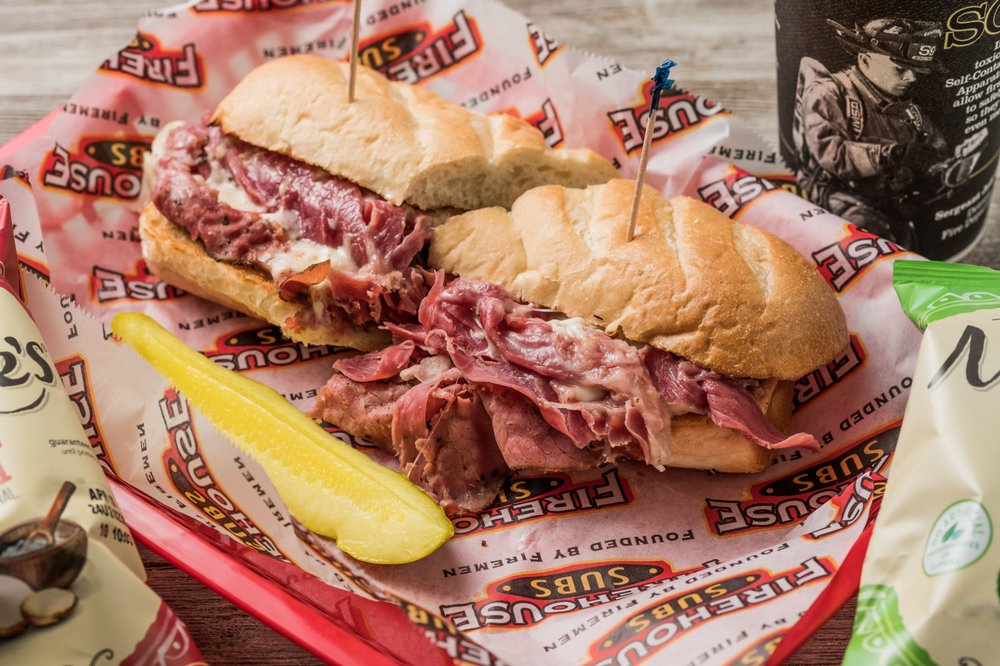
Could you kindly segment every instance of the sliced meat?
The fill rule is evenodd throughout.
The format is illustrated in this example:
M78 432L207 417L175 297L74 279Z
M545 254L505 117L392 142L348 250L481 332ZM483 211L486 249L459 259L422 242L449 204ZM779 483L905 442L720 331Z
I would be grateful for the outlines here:
M476 390L461 379L461 374L454 369L409 390L396 405L393 423L393 440L398 443L401 467L410 480L423 488L436 499L448 513L473 512L481 510L492 502L509 470L497 447L490 418L484 409Z
M420 307L420 322L427 333L423 343L435 352L448 355L470 384L514 391L531 401L546 423L582 450L598 443L611 461L618 456L614 449L639 446L647 463L660 467L670 463L670 414L634 347L578 320L563 320L518 302L499 286L475 280L455 279L446 285L440 275Z
M180 123L168 132L155 164L154 202L159 210L173 222L185 228L214 259L251 266L269 273L288 301L309 296L323 307L316 309L317 324L344 318L358 325L413 322L430 282L428 272L412 264L429 236L429 216L386 202L374 193L320 169L223 134L218 128ZM316 247L341 250L335 266Z
M220 201L216 192L206 184L205 155L209 141L209 130L204 127L182 123L167 135L165 154L158 161L156 170L157 176L152 200L163 215L186 229L194 239L201 242L210 256L223 261L253 265L255 255L266 251L284 240L286 233L280 225L262 217L259 213L238 210Z
M674 414L689 413L708 414L717 426L738 430L754 444L774 449L798 447L819 449L818 442L808 433L797 433L790 436L784 434L766 418L752 392L753 387L752 380L742 381L715 373L668 352L649 347L645 351L645 363L661 396L670 404Z
M479 398L476 389L462 380L457 370L436 373L429 381L413 385L395 377L388 380L358 381L336 371L319 393L313 414L375 444L399 458L403 473L433 496L450 514L480 511L492 502L509 470L496 444L492 423Z
M709 378L702 381L702 386L706 393L712 420L716 425L737 430L757 445L773 449L801 447L819 450L819 445L815 438L806 433L784 434L771 423L762 412L758 404L747 391L735 386L733 381L722 378Z
M392 423L397 401L410 390L411 385L398 381L375 381L362 383L356 382L339 373L335 372L320 390L311 415L336 425L348 432L369 441L388 453L397 454L392 438Z
M644 362L662 399L673 407L675 414L689 412L703 414L708 412L709 407L705 391L698 385L698 377L705 371L697 365L670 353L648 346L645 351Z
M566 471L592 469L600 465L605 458L602 449L578 448L571 439L545 422L533 403L514 391L499 389L482 390L481 396L483 403L490 416L496 443L507 465L513 470L528 469L551 471Z
M334 369L356 382L368 382L387 379L398 376L402 370L410 366L415 350L415 344L411 341L407 340L376 352L338 360L333 365Z

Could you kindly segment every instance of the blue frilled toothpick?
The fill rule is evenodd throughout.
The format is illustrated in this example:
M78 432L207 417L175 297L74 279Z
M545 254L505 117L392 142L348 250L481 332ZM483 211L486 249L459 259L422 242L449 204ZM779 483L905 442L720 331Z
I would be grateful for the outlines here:
M650 110L644 132L644 137L632 205L631 215L626 237L628 243L633 239L649 151L654 128L659 114L659 100L662 93L668 91L673 85L674 81L669 78L671 70L677 64L668 58L657 68L652 79L654 83L652 90L650 105Z

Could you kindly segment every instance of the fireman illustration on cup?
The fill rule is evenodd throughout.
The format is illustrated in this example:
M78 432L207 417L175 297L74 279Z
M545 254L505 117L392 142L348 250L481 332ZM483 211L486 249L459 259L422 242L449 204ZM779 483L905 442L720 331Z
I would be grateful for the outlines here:
M978 160L988 131L978 131L952 150L929 115L911 97L911 88L918 78L946 71L937 59L944 41L941 23L900 18L878 18L851 29L827 19L842 47L855 57L853 65L833 73L814 58L802 57L799 67L792 137L798 159L798 175L806 198L869 231L919 252L913 218L916 211L949 196L951 191L967 181Z

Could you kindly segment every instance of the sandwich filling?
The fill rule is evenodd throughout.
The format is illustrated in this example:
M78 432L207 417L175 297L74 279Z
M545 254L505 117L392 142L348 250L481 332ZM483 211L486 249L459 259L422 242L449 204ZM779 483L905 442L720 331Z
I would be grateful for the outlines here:
M153 173L153 202L163 215L186 230L214 260L252 267L269 275L285 300L306 300L314 306L285 328L317 326L347 321L359 326L381 326L393 332L394 344L380 351L335 362L335 374L321 390L314 414L397 455L404 472L452 512L478 511L491 503L510 469L584 470L620 460L641 461L661 469L671 463L671 419L682 414L707 415L718 426L739 431L750 441L765 448L817 447L809 434L783 435L762 413L760 401L770 388L765 380L727 378L653 346L631 344L579 319L517 301L500 285L431 272L417 260L430 234L431 217L411 208L391 204L374 193L310 165L225 135L215 126L175 123L160 132L148 163Z
M309 321L289 322L290 327L322 324L345 319L358 326L412 321L429 286L431 274L413 263L428 238L430 217L409 208L394 205L355 184L292 158L242 142L213 126L176 123L162 130L153 147L153 202L161 213L201 243L212 259L252 267L268 274L287 301L307 297L314 305Z
M321 391L314 414L366 438L397 456L407 476L435 496L449 512L481 510L493 500L509 468L560 471L586 469L623 459L641 461L661 469L670 464L671 418L681 414L707 414L717 425L738 430L755 444L770 448L818 446L809 434L784 435L764 416L757 400L765 385L760 380L727 378L650 345L635 346L576 319L518 301L496 284L461 278L446 281L440 272L420 307L418 324L406 326L390 325L396 343L380 351L335 362L335 374Z

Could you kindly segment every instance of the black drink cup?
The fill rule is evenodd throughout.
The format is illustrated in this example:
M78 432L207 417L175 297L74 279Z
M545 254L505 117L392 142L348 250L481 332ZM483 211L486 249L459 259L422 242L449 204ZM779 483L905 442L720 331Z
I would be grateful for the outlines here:
M932 259L958 260L975 245L984 231L1000 146L1000 0L979 3L924 0L826 0L775 0L779 125L781 154L798 177L803 196L855 224Z

